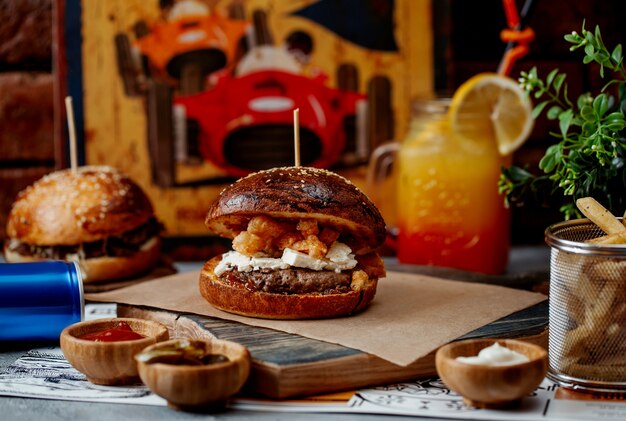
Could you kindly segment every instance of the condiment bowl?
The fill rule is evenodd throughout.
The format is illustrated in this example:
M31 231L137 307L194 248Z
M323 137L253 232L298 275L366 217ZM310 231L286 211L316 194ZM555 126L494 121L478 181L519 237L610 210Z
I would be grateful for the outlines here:
M223 407L228 398L240 390L246 381L250 372L251 362L250 354L246 347L234 342L215 339L208 340L192 339L175 339L153 345L147 348L140 354L135 357L141 379L154 393L167 400L169 406L181 410L199 412L213 411ZM159 356L166 355L166 360L173 350L188 349L190 347L203 350L203 355L211 356L220 355L225 356L227 360L198 365L191 365L176 358L166 361Z
M535 390L545 377L548 365L547 352L543 347L529 343L517 340L485 339L476 339L454 342L443 346L436 352L436 366L439 376L448 387L462 396L468 405L481 408L501 408L518 405L522 398ZM488 365L484 364L476 365L459 361L455 358L462 356L476 356L481 350L494 344L496 342L503 346L526 356L530 361L503 366Z
M117 385L138 383L139 379L136 362L133 357L147 346L169 339L169 334L167 328L158 322L131 318L107 318L80 322L69 326L62 331L60 337L60 344L64 355L71 365L86 376L89 381L95 384L106 385ZM107 342L99 342L87 339L81 339L82 336L115 328L121 322L126 322L134 332L144 336L145 338Z

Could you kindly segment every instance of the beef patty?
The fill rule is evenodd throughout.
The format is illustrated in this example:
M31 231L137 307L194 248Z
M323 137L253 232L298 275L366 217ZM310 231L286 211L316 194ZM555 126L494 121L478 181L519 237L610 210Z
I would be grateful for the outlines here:
M21 255L37 257L38 258L66 260L68 255L77 254L81 254L81 257L86 259L106 256L115 257L120 257L129 256L137 252L143 244L151 238L159 235L163 228L161 224L154 218L150 218L147 222L136 228L115 237L110 237L105 239L78 245L34 245L15 240L8 240L8 249Z
M351 271L338 273L333 271L317 271L306 269L293 268L278 270L264 269L247 272L242 272L235 270L225 272L218 278L222 281L234 285L239 285L253 291L260 291L279 294L295 294L316 293L325 294L344 293L350 291L351 277Z

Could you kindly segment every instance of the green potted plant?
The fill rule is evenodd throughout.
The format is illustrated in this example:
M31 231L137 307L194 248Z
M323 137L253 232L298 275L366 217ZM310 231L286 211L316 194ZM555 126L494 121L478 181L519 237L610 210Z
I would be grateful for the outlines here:
M532 115L534 119L545 113L546 119L558 121L559 132L551 133L558 141L547 149L539 165L544 174L538 175L533 174L526 169L514 166L503 169L498 189L505 197L506 204L521 205L530 197L541 202L563 195L567 199L560 209L566 219L580 216L574 202L580 197L592 196L615 214L622 214L626 208L626 122L624 115L626 108L626 74L624 70L621 43L611 50L605 46L597 25L593 32L586 30L583 22L582 33L573 32L564 37L571 45L570 50L583 49L583 64L598 63L600 76L608 81L598 94L584 93L574 101L569 98L566 74L554 69L543 81L539 76L536 68L521 73L520 84L537 102Z

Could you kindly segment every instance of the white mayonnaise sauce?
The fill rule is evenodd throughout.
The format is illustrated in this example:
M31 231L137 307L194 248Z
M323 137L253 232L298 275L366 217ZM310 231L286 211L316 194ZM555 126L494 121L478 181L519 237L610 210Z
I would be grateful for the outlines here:
M529 357L505 347L496 342L492 345L481 350L477 356L464 357L462 356L456 358L456 360L464 363L478 365L486 365L497 366L512 365L529 361Z

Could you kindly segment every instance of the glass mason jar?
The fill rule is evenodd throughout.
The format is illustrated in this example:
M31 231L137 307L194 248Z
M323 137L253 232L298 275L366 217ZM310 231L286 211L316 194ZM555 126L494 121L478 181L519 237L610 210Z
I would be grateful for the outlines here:
M510 243L510 214L504 205L504 199L498 192L497 184L502 166L507 165L507 159L500 156L495 144L462 139L451 130L447 114L450 102L449 98L413 102L410 127L404 139L395 145L394 168L396 183L397 256L401 263L407 263L442 266L490 274L503 273L507 265Z

